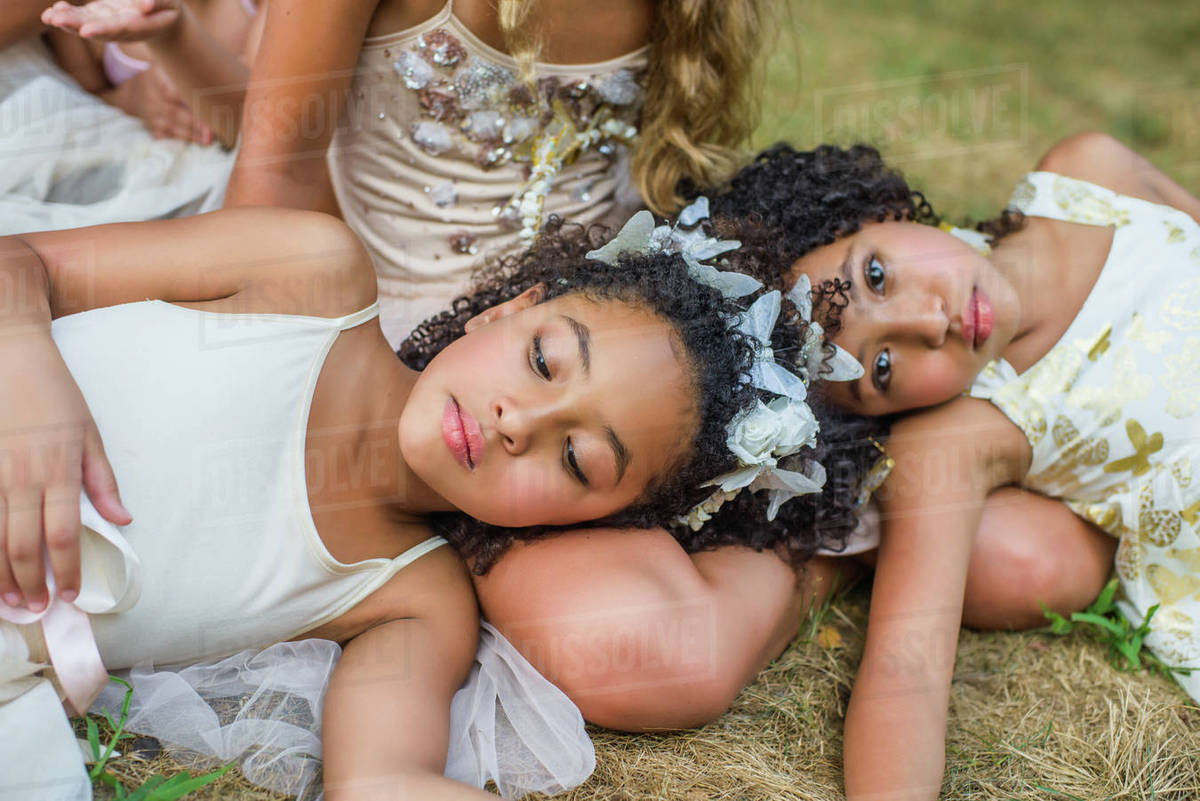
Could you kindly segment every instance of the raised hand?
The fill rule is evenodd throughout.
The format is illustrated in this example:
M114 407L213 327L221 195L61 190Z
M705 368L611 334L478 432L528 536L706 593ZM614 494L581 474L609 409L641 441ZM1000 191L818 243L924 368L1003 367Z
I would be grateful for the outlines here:
M190 105L184 100L170 77L158 65L151 68L101 95L105 101L142 120L148 131L156 138L174 138L209 146L214 140L213 130L197 118Z
M167 34L177 26L182 16L182 0L98 0L79 6L60 0L42 13L42 23L73 32L84 38L106 41L141 41Z
M0 393L0 561L0 598L10 606L24 605L38 613L49 604L46 588L46 557L63 601L74 601L80 588L80 491L85 490L99 513L112 523L127 524L133 520L119 499L115 477L105 454L97 428L84 399L49 335L25 338L1 348L4 375L20 377L20 391L16 381L3 380L6 390Z

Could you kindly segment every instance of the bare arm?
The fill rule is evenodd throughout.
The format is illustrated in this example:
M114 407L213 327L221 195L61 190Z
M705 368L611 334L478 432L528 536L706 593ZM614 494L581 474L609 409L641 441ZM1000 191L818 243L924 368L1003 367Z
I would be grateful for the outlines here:
M1200 200L1143 157L1111 136L1094 132L1073 135L1055 145L1039 163L1038 168L1102 185L1120 193L1171 206L1181 210L1200 222Z
M466 677L476 650L478 631L477 614L467 579L439 599L436 617L395 620L370 629L349 642L336 668L323 707L324 788L330 801L442 799L492 799L496 796L442 777L449 739L450 705L454 694Z
M0 48L6 47L21 40L39 33L45 28L39 17L47 5L46 0L5 0L0 18Z
M74 601L79 587L79 494L82 487L106 520L123 525L132 520L119 501L116 483L92 416L51 335L51 319L93 308L155 298L225 311L286 312L336 316L364 307L376 295L373 268L355 237L337 220L316 213L271 209L238 209L178 220L103 226L0 238L0 282L12 289L11 302L0 316L0 385L11 389L0 394L0 451L5 455L0 473L0 596L11 606L24 603L36 612L48 604L42 553L46 549L62 600Z
M226 195L226 206L271 205L313 209L337 214L337 206L324 158L342 111L362 42L378 0L272 0L246 96L242 143Z
M59 66L76 80L83 89L94 94L98 94L109 89L110 85L103 71L102 65L92 52L88 44L75 35L56 29L51 29L46 32L46 38Z
M1018 430L981 402L963 399L944 407L899 421L888 445L897 463L879 497L884 525L874 583L866 646L847 711L844 752L847 799L936 799L944 770L944 742L948 700L970 553L988 491L1016 479L1027 448Z
M219 42L197 19L183 0L96 0L80 7L60 0L42 14L43 22L88 39L107 41L142 41L152 53L155 65L164 71L195 115L212 129L223 144L231 148L237 140L248 70L237 55Z
M564 534L550 539L514 545L486 575L473 577L485 616L550 680L565 691L589 721L620 730L674 729L699 725L719 716L768 661L776 657L793 637L808 606L823 601L855 566L846 560L813 559L801 576L775 554L732 546L689 556L666 531L598 529Z
M205 306L217 310L338 316L360 309L375 298L375 281L370 259L353 233L342 222L323 214L286 209L251 208L222 211L180 219L104 225L60 231L41 232L0 239L0 245L7 250L29 249L39 260L28 269L43 270L51 317L151 298Z

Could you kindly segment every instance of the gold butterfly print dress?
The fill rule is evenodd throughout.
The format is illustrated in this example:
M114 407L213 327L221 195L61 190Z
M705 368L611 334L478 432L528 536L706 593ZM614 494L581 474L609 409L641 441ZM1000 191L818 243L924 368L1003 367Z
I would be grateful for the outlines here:
M1065 502L1074 512L1120 540L1115 565L1123 587L1122 609L1136 625L1158 603L1146 643L1169 665L1200 667L1200 475L1192 475L1200 463L1200 225L1181 210L1114 193L1102 187L1046 172L1034 172L1020 182L1009 205L1028 215L1114 228L1114 238L1108 258L1082 309L1058 343L1021 376L1004 360L993 361L977 378L969 394L990 401L1023 430L1034 452L1024 485ZM1200 700L1200 673L1177 678L1194 700Z

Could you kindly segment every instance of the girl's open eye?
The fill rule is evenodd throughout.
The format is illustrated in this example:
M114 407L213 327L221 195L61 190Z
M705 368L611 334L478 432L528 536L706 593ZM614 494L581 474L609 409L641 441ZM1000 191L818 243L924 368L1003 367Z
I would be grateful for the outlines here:
M541 334L535 334L533 338L532 344L529 356L530 365L532 369L547 381L551 380L551 374L543 354L541 344Z
M881 392L885 392L890 382L891 374L891 365L890 352L885 349L877 354L872 366L872 381L876 389Z
M585 488L589 484L588 480L578 463L573 447L572 440L568 437L565 446L565 461L569 471Z
M883 292L886 274L883 266L876 256L872 255L867 261L864 267L864 276L869 287L876 292Z

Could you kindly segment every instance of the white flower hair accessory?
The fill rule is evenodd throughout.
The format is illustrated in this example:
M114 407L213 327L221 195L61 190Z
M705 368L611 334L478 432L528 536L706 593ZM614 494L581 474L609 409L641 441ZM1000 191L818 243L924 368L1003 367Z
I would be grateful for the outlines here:
M808 325L806 329L805 338L796 361L802 378L807 382L817 377L824 358L822 345L824 334L822 326L812 319L812 309L811 282L808 276L802 274L787 294L787 298L792 302L798 312L798 319L804 320ZM853 356L837 345L833 345L834 354L829 363L830 371L820 376L823 380L838 381L856 380L864 374L864 368Z
M774 520L781 505L796 496L820 491L826 479L825 469L812 458L798 471L781 468L780 460L815 446L819 425L806 401L808 386L822 363L822 328L812 320L811 283L804 277L787 295L809 326L797 365L801 372L799 376L777 363L769 342L781 309L781 294L774 290L762 295L727 323L750 339L756 353L748 381L755 387L778 396L767 403L757 400L754 408L743 411L728 424L726 442L739 464L735 469L703 484L717 489L685 516L676 519L675 523L698 531L724 503L748 486L751 492L769 491L767 520ZM622 253L648 255L656 253L680 254L693 280L719 290L724 297L735 299L749 296L764 286L756 278L732 271L725 271L704 263L740 247L741 242L708 237L701 224L709 215L708 199L702 196L680 213L674 226L656 226L650 211L638 211L609 243L586 254L587 258L614 265ZM863 367L840 347L832 361L833 373L820 376L827 380L849 380L863 375Z

